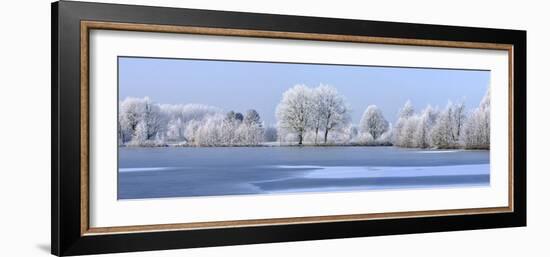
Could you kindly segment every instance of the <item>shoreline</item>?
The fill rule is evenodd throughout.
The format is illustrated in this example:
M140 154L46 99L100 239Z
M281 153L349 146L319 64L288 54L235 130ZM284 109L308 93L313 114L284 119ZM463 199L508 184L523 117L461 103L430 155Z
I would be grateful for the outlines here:
M118 148L254 148L259 147L257 148L282 147L312 148L320 147L318 148L341 147L389 147L401 149L432 151L442 150L445 151L457 150L468 151L490 151L490 148L462 148L458 147L448 148L428 148L406 147L402 147L391 145L386 144L380 145L366 144L362 144L356 143L358 144L304 144L300 145L296 144L270 144L248 145L229 145L207 146L201 146L177 144L149 145L142 146L136 145L118 145Z

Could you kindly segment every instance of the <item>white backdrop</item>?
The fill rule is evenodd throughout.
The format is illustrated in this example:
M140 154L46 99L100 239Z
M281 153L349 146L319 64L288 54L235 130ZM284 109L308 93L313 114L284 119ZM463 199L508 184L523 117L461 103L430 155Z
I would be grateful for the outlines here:
M528 173L528 228L519 228L439 233L269 244L121 254L116 256L332 256L336 255L357 256L477 256L485 255L516 256L548 256L548 230L550 226L550 210L548 198L550 194L550 174L548 170L546 145L550 145L547 99L550 95L550 80L547 76L549 68L546 62L550 55L550 34L544 24L550 22L543 1L531 4L526 1L481 1L467 0L447 2L422 0L412 1L350 1L280 0L276 1L170 0L118 0L109 2L151 4L195 8L378 20L488 27L528 29L528 110ZM1 256L45 256L49 255L50 217L50 51L50 1L44 0L12 1L5 3L0 18L3 33L0 45L0 61L2 69L0 84L3 90L0 100L1 169L0 176L0 193L2 208L0 214Z

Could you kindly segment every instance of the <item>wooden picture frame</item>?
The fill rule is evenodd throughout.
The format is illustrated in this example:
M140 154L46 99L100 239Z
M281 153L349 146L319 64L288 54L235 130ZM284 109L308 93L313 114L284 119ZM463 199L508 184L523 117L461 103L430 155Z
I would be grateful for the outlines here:
M367 21L215 11L61 1L52 4L52 240L52 255L72 255L230 245L384 235L525 226L526 218L526 31ZM508 101L509 139L508 156L508 207L499 207L339 215L199 222L170 224L103 227L90 227L89 162L89 102L89 36L90 30L132 31L265 38L423 46L477 49L495 49L508 51L509 61Z

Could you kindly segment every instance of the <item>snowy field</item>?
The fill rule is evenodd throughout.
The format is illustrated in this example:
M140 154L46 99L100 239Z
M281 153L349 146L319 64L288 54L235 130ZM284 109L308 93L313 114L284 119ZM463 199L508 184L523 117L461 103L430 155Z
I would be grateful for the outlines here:
M315 192L370 190L395 190L411 188L468 187L490 186L489 151L443 150L421 150L390 147L222 147L196 148L170 148L119 148L119 163L118 198L123 199L206 196Z

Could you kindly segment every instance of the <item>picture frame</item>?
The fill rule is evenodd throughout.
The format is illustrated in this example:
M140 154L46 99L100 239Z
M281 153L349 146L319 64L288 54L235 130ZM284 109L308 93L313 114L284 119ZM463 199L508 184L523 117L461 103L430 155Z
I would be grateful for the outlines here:
M157 7L61 1L52 4L52 176L52 221L51 228L52 254L60 256L247 244L403 234L526 226L526 31L340 19ZM99 227L90 226L91 213L90 142L93 138L94 124L90 123L90 109L94 103L92 97L101 98L101 94L90 95L91 79L90 33L93 29L118 32L162 33L168 35L182 35L224 36L249 39L298 40L304 42L335 42L373 44L381 46L411 46L465 49L486 49L507 51L507 99L508 109L504 111L508 116L507 145L505 153L508 164L506 189L507 206L373 213L327 215L295 216L263 219L215 220L195 222L175 222Z

